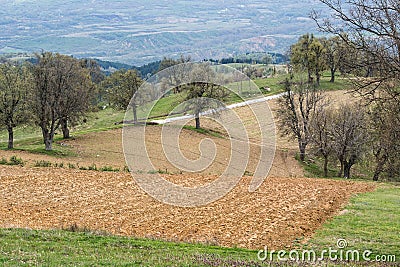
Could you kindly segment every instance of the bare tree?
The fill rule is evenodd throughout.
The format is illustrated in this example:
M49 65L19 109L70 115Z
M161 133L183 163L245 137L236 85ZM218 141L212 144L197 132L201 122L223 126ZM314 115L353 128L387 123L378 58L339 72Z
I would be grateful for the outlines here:
M32 66L33 83L31 103L32 105L32 112L35 118L35 121L41 129L46 150L52 150L52 146L54 138L55 132L62 123L64 123L64 127L68 128L67 122L76 119L87 111L87 105L90 103L91 81L87 71L82 67L79 61L68 56L46 52L36 55L38 63ZM69 131L64 133L69 135Z
M301 161L305 161L306 148L310 141L311 136L309 127L312 117L315 112L317 107L323 98L322 92L318 90L315 85L302 82L294 82L288 79L285 82L285 95L279 99L279 104L280 108L277 113L278 115L280 128L283 135L287 135L295 137L298 143Z
M183 90L183 86L181 83L186 80L185 73L188 73L190 66L189 64L184 64L192 61L190 56L184 57L186 56L181 55L181 57L177 60L170 58L166 58L164 57L160 64L158 71L163 71L165 78L163 82L164 86L167 87L173 85L174 87L173 93L178 93Z
M366 145L369 140L366 119L366 112L360 105L352 104L342 104L335 113L332 123L332 128L333 146L336 154L341 165L338 175L339 177L350 178L350 171L352 167L362 156L366 150Z
M400 128L400 117L397 115L399 107L394 104L389 102L381 105L376 105L372 108L371 117L371 126L372 148L373 155L374 155L376 164L373 177L373 181L378 181L380 176L385 171L391 179L400 175L400 169L398 168L400 164L400 141L398 128Z
M399 29L400 21L400 10L398 0L351 0L345 2L333 0L321 0L319 1L329 7L333 13L331 18L321 19L318 13L314 12L312 16L321 30L337 35L351 47L359 51L360 56L358 61L354 61L352 67L355 69L363 68L367 70L367 76L373 78L367 79L358 79L357 87L357 91L363 95L375 101L379 100L394 99L398 102L400 101L400 92L397 88L400 76L400 33ZM385 90L386 94L382 97L380 90ZM376 72L371 73L372 67Z
M76 125L79 121L89 110L96 92L95 86L92 82L92 71L76 59L68 56L63 56L58 62L59 64L56 78L59 82L64 84L64 88L60 88L61 94L58 108L58 112L61 117L60 124L64 139L70 138L70 134L69 125Z
M326 104L321 104L317 106L317 107L310 124L311 140L311 144L318 154L324 158L324 165L323 169L325 178L328 176L328 167L329 159L332 155L334 151L334 143L332 131L333 119L333 112L332 108L328 108Z
M8 149L12 149L14 146L14 127L27 122L29 117L27 101L28 97L29 79L29 74L25 67L12 65L11 63L0 64L0 125L5 126L8 132Z
M352 59L346 59L346 68L353 71L359 78L352 79L355 83L355 91L362 95L372 106L374 110L371 123L374 128L372 132L374 142L372 146L376 161L376 167L374 179L378 179L380 173L386 170L395 175L396 166L400 166L399 154L397 150L400 131L395 122L400 116L400 92L399 87L400 83L400 6L398 0L350 0L345 2L333 0L321 0L319 1L329 7L332 12L332 17L324 19L315 11L312 16L321 30L338 35L346 43L356 57ZM388 106L395 107L389 109Z

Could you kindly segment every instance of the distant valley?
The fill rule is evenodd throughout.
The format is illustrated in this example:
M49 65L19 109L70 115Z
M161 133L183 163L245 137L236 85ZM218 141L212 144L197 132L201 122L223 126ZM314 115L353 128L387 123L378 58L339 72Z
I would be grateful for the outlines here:
M0 53L36 52L41 50L58 52L79 57L91 57L139 66L160 59L165 56L174 57L181 54L190 55L195 59L218 58L249 52L274 52L285 53L290 45L297 40L300 35L309 32L316 32L315 23L307 17L312 9L321 9L317 0L308 0L297 2L289 1L253 0L249 1L237 0L228 1L220 0L189 1L185 0L171 1L161 0L115 1L95 0L87 1L69 0L65 1L37 0L0 0L1 7L0 14Z

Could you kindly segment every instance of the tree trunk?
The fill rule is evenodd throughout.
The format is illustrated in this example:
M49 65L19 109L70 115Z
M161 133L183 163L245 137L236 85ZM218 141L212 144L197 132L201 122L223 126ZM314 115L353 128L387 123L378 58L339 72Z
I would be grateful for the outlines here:
M70 132L68 126L68 120L66 119L62 119L61 121L61 125L63 134L63 138L66 139L70 138Z
M328 157L326 156L324 156L324 177L328 177Z
M331 77L330 82L333 83L335 82L335 71L337 71L333 68L331 68Z
M201 125L200 124L200 118L198 112L195 117L196 129L200 129Z
M340 177L342 177L343 172L344 168L344 165L342 160L340 160L340 169L337 176Z
M13 135L14 137L13 131L13 127L9 127L11 126L7 127L8 133L8 149L13 149Z
M313 82L313 78L311 72L311 70L308 70L308 83L312 84L311 83Z
M42 133L45 146L45 150L47 151L51 151L52 149L52 145L53 141L50 133L48 129L44 128L42 128Z
M306 152L305 154L306 148L306 144L305 144L301 142L299 142L300 159L303 163L305 160L305 156Z
M365 77L367 77L365 78L373 77L373 70L371 66L367 66L367 69Z
M379 177L379 176L383 171L385 165L387 161L388 157L386 155L384 156L379 160L378 159L377 165L374 172L373 181L378 181Z
M317 70L315 74L316 76L316 83L318 87L320 84L320 76L321 76L318 70Z
M352 166L352 164L348 162L346 162L344 163L344 167L343 172L344 170L343 176L344 178L349 179L350 177L350 170Z
M383 170L381 170L377 168L374 173L373 177L373 181L378 181L379 180L379 176L382 171Z
M137 109L135 105L133 105L132 108L134 120L134 124L135 126L138 122L137 115Z
M350 178L350 170L352 166L356 163L356 158L357 160L356 156L352 155L351 155L348 161L344 161L344 178Z

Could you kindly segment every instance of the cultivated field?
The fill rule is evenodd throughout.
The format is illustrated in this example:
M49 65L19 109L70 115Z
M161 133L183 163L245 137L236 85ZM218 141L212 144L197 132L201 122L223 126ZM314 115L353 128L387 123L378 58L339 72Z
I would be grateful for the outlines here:
M139 188L129 173L122 171L125 165L121 142L121 128L104 132L88 133L67 141L62 141L62 145L71 149L77 155L57 159L51 156L12 151L1 151L1 157L8 157L16 154L26 162L25 167L0 166L0 227L5 228L13 227L24 228L45 229L77 227L103 231L119 235L159 238L177 241L204 242L224 246L235 246L253 249L258 249L266 245L271 248L290 247L295 240L301 239L305 242L329 218L339 213L352 195L374 190L375 186L369 183L336 180L304 178L303 169L294 158L296 143L278 136L276 153L269 176L259 189L252 194L247 191L251 177L244 177L235 189L221 199L209 205L195 208L183 208L166 205L156 201ZM164 178L172 182L190 187L205 184L215 180L225 167L229 158L230 144L223 129L211 120L204 120L202 125L219 134L206 136L214 141L218 151L215 163L204 171L196 174L185 173L181 174L162 154L160 142L161 126L150 126L146 134L149 152L152 161ZM252 114L248 108L238 108L237 111L248 130L251 143L251 150L247 173L251 175L254 171L259 157L259 140L257 130L251 122ZM179 141L185 155L189 158L199 156L198 144L205 136L190 129L183 129L179 137ZM102 172L67 168L68 163L78 166L112 166L121 170L120 172ZM36 168L31 166L39 160L62 163L64 168ZM137 175L159 175L147 172L137 165ZM276 103L270 103L274 110Z
M50 168L31 168L2 166L0 170L0 228L11 227L41 229L68 228L76 224L78 227L104 231L119 235L159 238L177 241L203 242L225 246L234 246L257 249L267 245L271 248L280 248L292 245L293 240L303 237L308 238L328 218L338 213L352 194L374 190L374 186L369 183L310 179L304 178L270 178L254 193L247 192L249 177L243 179L234 190L223 198L207 206L194 208L180 208L160 203L144 193L135 183L129 173L111 173ZM197 182L208 182L213 176L185 176L189 180L196 179ZM181 182L182 176L168 175L168 180Z

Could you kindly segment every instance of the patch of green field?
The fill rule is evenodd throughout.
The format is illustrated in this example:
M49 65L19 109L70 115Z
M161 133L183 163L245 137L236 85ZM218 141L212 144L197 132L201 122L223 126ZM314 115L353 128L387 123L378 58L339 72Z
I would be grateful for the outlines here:
M151 105L154 105L151 110L149 117L156 117L165 116L171 113L172 112L180 112L184 109L183 105L179 106L184 100L185 96L184 93L179 93L177 94L172 94L162 98L157 101L157 103L151 103ZM139 112L139 118L141 114L141 113L140 109Z
M163 241L129 238L96 234L88 231L76 232L54 230L50 231L40 231L20 229L0 229L0 266L19 266L23 265L30 266L223 266L257 266L257 252L249 250L192 244L165 242ZM214 262L219 265L210 265Z
M353 87L352 86L351 82L347 78L340 76L339 75L335 76L335 82L330 82L331 76L330 78L330 74L324 73L320 81L320 88L323 90L329 91L342 90L348 90Z
M312 239L308 241L305 247L320 252L325 249L340 249L336 246L339 239L345 239L348 245L343 249L344 253L348 250L358 250L361 258L364 251L368 250L372 253L368 256L371 260L375 260L377 256L385 256L388 262L390 257L394 260L393 254L398 264L400 261L400 185L380 184L376 191L359 195L352 198L346 207L344 213L335 217L323 225L322 229L318 230Z
M122 127L117 123L122 122L124 115L124 111L115 110L111 108L107 108L96 112L89 113L85 121L71 128L72 135L85 133L93 131L100 131L112 129ZM42 144L41 136L41 131L39 127L34 125L27 126L19 126L14 129L14 139L15 143L20 145L33 144ZM8 133L5 129L0 132L0 148L8 141ZM62 135L61 131L56 131L55 141L62 139L58 136Z
M188 125L186 125L182 128L189 130L197 132L202 134L211 136L219 138L225 138L222 134L216 131L208 129L203 129L205 128L196 129L195 127Z

